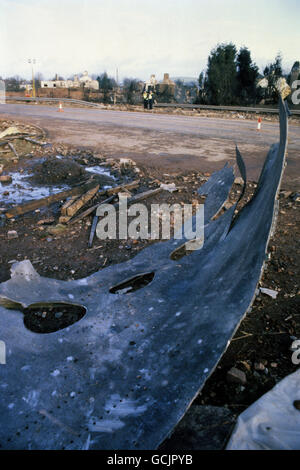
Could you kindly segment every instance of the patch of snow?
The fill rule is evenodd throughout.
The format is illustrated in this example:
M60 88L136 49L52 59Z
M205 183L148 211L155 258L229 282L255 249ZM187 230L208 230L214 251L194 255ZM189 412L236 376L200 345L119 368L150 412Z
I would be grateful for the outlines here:
M109 177L114 180L115 180L115 178L110 172L107 168L97 165L95 166L93 166L85 168L85 170L91 173L97 174L100 175L104 175Z
M33 200L40 199L58 193L71 187L67 185L47 186L35 184L27 178L33 175L29 173L12 172L8 174L12 177L12 182L7 184L0 183L0 197L2 201L8 203L19 204ZM9 195L3 195L8 191Z

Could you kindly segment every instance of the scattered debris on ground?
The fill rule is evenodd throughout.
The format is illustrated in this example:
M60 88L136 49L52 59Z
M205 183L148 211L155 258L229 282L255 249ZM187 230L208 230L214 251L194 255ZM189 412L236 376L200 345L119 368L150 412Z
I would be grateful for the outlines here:
M80 279L110 265L128 260L148 245L157 242L152 240L99 240L95 235L95 219L99 205L109 202L118 205L119 193L126 193L129 204L142 200L145 205L168 203L191 204L195 207L204 201L197 193L197 188L208 180L210 174L192 171L179 174L161 174L137 165L129 158L113 159L98 153L61 144L53 145L47 141L44 132L37 127L11 121L1 121L0 126L0 168L0 245L5 248L0 251L0 282L10 279L10 268L13 262L29 259L41 276L65 280ZM300 271L298 262L300 247L299 187L287 192L283 186L279 199L280 207L276 231L269 244L266 266L253 306L241 324L213 374L209 378L190 410L205 406L228 408L236 416L287 375L298 368L291 361L291 345L300 335L299 283ZM65 307L58 306L50 312L30 312L34 329L42 331L46 321L47 327L56 328L57 323L67 321L69 313ZM242 190L242 180L237 176L228 200L218 216L238 200ZM255 182L248 182L241 205L250 200L257 186ZM12 143L15 151L7 144Z

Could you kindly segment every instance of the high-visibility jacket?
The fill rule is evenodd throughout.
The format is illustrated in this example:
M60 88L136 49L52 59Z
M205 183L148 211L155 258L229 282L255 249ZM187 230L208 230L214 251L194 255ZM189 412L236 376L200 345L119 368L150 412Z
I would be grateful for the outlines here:
M143 98L144 100L147 99L148 95L147 96L147 92L144 92L143 94Z

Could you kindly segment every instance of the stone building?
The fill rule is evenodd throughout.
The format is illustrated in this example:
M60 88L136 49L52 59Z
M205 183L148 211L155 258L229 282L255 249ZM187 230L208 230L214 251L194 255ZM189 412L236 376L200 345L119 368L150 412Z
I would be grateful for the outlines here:
M164 73L164 77L162 81L160 82L159 83L159 89L160 93L163 93L167 88L169 92L169 93L173 95L174 95L175 89L175 82L170 79L169 77L169 73Z
M59 80L57 74L55 80L41 81L41 88L79 88L82 86L87 89L98 90L99 88L99 84L97 80L93 80L92 78L88 76L88 72L86 70L79 79L77 74L74 76L74 80Z
M169 78L169 74L168 73L164 73L164 77L162 81L158 82L155 77L155 73L151 75L149 80L146 81L144 86L144 90L149 91L153 91L153 92L161 94L167 91L169 95L173 96L175 91L175 83Z
M88 72L86 71L82 73L84 74L79 78L80 85L82 85L86 88L97 90L99 89L99 83L97 80L93 80L92 78L88 76ZM75 78L74 76L74 80L75 82Z

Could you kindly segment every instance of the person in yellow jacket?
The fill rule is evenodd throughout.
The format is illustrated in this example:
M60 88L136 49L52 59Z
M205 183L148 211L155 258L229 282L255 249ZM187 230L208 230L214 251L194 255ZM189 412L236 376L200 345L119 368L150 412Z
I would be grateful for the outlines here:
M146 89L143 93L144 107L144 109L147 109L148 107L148 92L147 94Z
M153 107L153 94L151 90L148 95L148 108L151 110Z

